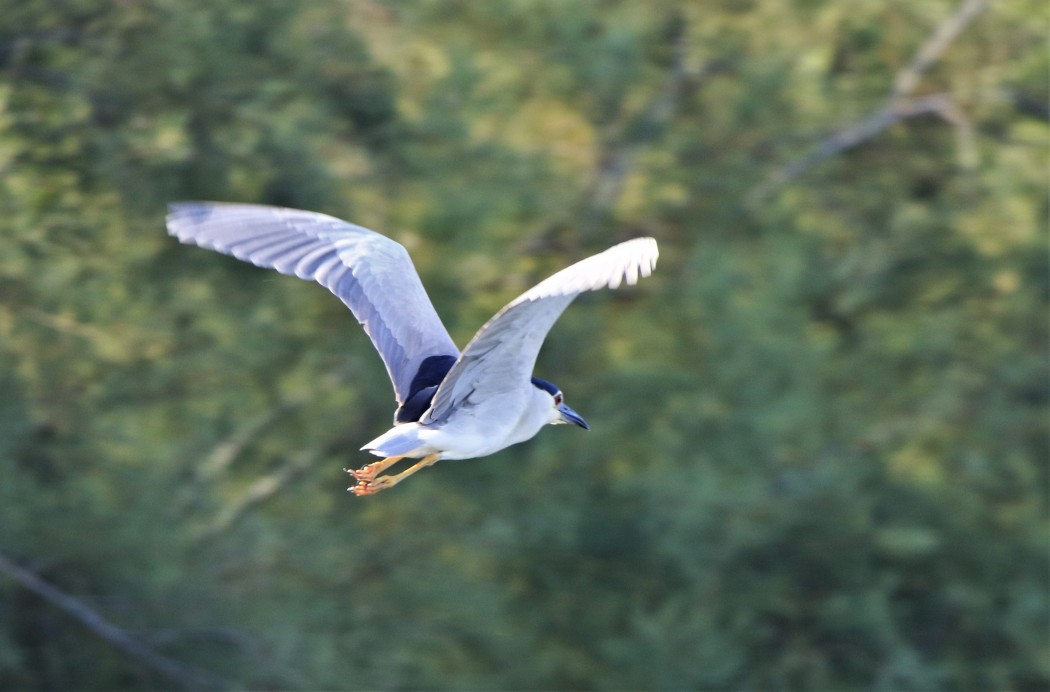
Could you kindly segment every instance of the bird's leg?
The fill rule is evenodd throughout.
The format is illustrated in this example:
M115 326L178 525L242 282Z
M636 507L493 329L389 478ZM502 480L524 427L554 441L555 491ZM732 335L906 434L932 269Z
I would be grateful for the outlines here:
M359 482L366 482L374 480L377 475L404 458L404 455L388 457L373 463L367 464L356 470L350 469L345 470Z
M386 476L372 477L366 480L360 480L350 491L359 496L374 494L382 490L392 487L411 475L424 468L431 466L440 459L440 453L434 453L425 457L409 468L397 474ZM384 463L388 460L384 460L378 464Z

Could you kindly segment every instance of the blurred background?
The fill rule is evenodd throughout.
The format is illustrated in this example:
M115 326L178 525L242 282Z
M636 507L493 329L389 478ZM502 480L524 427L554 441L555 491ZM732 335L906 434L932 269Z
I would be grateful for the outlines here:
M0 688L28 690L202 688L307 689L716 689L1045 690L1050 684L1048 585L1048 6L1040 1L881 0L780 2L251 0L0 0ZM180 199L247 201L323 211L387 233L408 247L439 312L460 345L502 305L554 270L630 236L657 236L662 254L655 276L633 288L581 297L549 336L536 373L559 384L593 431L559 428L484 460L443 463L374 498L350 497L343 469L369 461L357 448L389 426L395 402L381 362L350 313L324 289L174 241L164 233L165 203Z

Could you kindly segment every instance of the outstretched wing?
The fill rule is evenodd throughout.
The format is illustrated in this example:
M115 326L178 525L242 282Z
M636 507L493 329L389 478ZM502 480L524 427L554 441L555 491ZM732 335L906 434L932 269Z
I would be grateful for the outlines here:
M458 407L474 399L481 401L491 396L517 388L531 377L538 353L548 332L567 306L582 292L608 287L617 288L624 279L632 285L641 277L650 276L659 254L656 242L653 238L638 238L618 245L566 268L540 283L507 305L479 330L464 350L437 390L430 409L420 421L424 423L442 422Z
M345 303L365 329L387 367L399 404L409 398L412 381L424 360L431 356L458 356L458 351L433 307L406 250L400 244L377 233L324 214L268 206L204 202L179 202L170 205L166 223L169 233L184 242L219 251L245 261L322 284Z

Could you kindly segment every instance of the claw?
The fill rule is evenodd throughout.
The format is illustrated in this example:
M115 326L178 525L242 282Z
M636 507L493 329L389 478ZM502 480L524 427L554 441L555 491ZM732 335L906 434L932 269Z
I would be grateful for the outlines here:
M370 463L358 469L348 469L347 471L356 481L370 481L374 479L379 472L375 463Z
M367 464L357 469L343 469L348 473L356 480L360 482L367 482L375 480L379 473L380 473L404 458L403 456L396 456L386 458L380 461Z
M373 494L378 491L371 489L369 482L359 482L357 485L347 489L356 496L363 496Z
M349 489L353 494L359 496L376 494L380 491L392 486L400 479L398 476L383 476L370 480L362 480Z
M408 469L400 473L386 476L377 476L378 473L384 470L403 457L393 457L361 467L360 469L347 471L359 482L348 490L357 496L371 495L393 486L419 470L432 465L440 459L440 454L431 454L421 460Z

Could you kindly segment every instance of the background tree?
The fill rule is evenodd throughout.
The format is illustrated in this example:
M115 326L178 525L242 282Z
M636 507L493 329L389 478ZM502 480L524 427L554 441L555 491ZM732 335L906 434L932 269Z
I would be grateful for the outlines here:
M0 10L0 474L0 686L15 688L744 688L1043 689L1050 685L1047 528L1047 355L1048 77L1045 3L817 1L804 3L501 2L107 2L6 0ZM643 232L661 241L659 271L635 291L582 298L552 332L537 368L566 389L594 432L553 431L484 461L442 464L390 493L361 501L344 495L342 468L363 462L357 446L388 426L393 403L381 363L349 314L324 290L176 243L163 233L164 203L185 197L260 202L325 211L390 234L406 245L454 338L462 344L500 305L566 262Z

